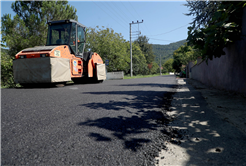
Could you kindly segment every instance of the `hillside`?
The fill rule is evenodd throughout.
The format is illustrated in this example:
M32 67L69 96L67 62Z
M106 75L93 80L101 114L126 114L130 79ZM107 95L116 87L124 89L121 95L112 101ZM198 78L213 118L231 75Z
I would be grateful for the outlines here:
M186 42L186 40L182 40L174 43L171 43L167 45L163 45L153 44L152 46L154 54L156 55L155 61L159 66L159 60L161 54L161 61L162 65L166 61L171 58L173 58L173 56L172 56L174 51L176 50L182 45Z

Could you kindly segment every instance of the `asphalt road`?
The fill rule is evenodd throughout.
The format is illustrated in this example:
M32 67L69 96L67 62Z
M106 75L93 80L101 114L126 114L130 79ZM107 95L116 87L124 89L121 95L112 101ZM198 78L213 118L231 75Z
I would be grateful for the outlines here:
M126 80L107 80L101 84L82 84L78 85L74 84L59 88L7 89L1 89L1 127L2 131L1 136L1 161L2 165L104 165L112 166L121 165L152 165L154 158L151 151L158 148L157 142L160 131L163 126L161 122L163 116L162 112L163 98L168 92L173 91L176 81L174 76L161 76L157 77Z

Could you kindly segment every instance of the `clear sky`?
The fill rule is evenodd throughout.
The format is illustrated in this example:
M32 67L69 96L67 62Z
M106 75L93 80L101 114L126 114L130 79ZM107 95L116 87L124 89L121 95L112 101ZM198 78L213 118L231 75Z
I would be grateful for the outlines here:
M193 17L184 15L186 13L188 13L188 8L182 4L186 4L186 1L69 1L69 4L73 6L77 9L78 21L84 25L88 27L95 28L96 26L103 27L112 28L116 33L121 33L124 38L128 41L130 40L130 27L129 23L143 20L143 23L139 24L132 24L132 28L133 34L132 33L133 40L136 39L136 31L141 31L141 35L146 35L149 39L149 43L154 44L163 44L163 45L179 41L187 38L187 34L188 30L187 28L192 21ZM8 13L14 16L15 14L11 8L11 3L15 1L1 1L1 16Z

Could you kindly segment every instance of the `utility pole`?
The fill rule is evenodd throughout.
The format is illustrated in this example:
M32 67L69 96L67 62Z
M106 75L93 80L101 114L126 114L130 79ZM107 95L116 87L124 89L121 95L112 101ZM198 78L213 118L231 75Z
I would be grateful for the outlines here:
M160 75L162 75L161 72L161 53L160 56Z
M132 76L132 48L131 35L131 24L136 24L143 23L143 19L142 22L139 22L137 19L137 22L131 21L133 22L128 24L130 24L130 50L131 64L131 69L130 74L131 72L131 78Z

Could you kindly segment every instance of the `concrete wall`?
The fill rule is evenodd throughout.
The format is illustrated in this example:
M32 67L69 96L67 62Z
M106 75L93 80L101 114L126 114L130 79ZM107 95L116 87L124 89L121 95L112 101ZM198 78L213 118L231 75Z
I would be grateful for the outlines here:
M106 79L109 80L122 79L124 78L124 72L122 71L118 72L107 72Z
M246 94L246 37L243 38L243 39L232 44L226 48L224 48L226 55L223 55L219 58L215 58L211 61L212 60L208 60L208 65L204 60L202 63L198 64L191 68L192 76L192 78L201 82L207 85L215 87L215 88L227 90L241 93ZM243 23L243 35L246 35L246 8L244 8Z
M187 66L186 71L187 71L186 74L186 78L192 78L191 68L194 66L194 62L190 61Z

